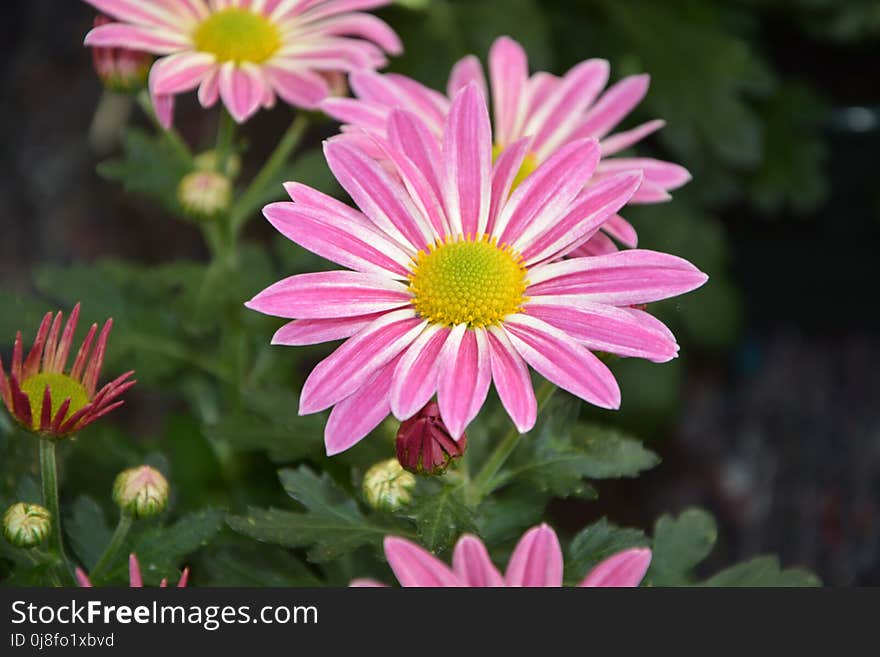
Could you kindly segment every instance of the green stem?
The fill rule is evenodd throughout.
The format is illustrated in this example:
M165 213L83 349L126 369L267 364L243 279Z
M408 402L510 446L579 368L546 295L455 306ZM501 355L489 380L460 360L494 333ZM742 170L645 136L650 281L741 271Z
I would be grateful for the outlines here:
M122 512L120 516L119 522L107 547L97 563L90 573L90 577L93 583L97 583L109 566L113 564L120 550L123 546L133 523L132 515Z
M172 148L181 160L189 164L193 158L191 151L181 136L172 128L166 129L161 124L157 116L153 107L152 102L147 91L143 91L138 94L137 99L138 103L142 110L151 120L168 145Z
M215 149L217 160L217 171L226 176L228 162L229 158L233 151L234 140L236 124L229 112L224 109L221 109L218 125L217 139Z
M472 482L471 486L472 496L472 505L476 506L493 490L496 476L518 445L522 435L514 425L503 440L498 444ZM537 393L538 412L541 411L557 388L555 385L545 380Z
M267 188L279 174L280 170L287 162L291 154L300 142L305 133L308 126L309 118L306 113L299 113L281 139L270 157L231 210L230 219L232 234L235 239L261 203Z
M50 546L59 560L66 578L73 581L69 562L66 555L63 538L59 500L55 442L48 439L40 439L40 445L39 452L43 501L44 505L51 515L52 529L50 540Z

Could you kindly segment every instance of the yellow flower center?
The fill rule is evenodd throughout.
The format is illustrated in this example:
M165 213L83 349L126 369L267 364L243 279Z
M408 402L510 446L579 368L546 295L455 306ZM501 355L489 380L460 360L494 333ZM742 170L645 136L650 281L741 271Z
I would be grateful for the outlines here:
M266 60L276 53L281 46L281 38L278 28L270 21L262 15L246 9L232 8L214 13L197 27L193 39L197 50L215 55L220 62L231 61L237 63L245 62L260 63Z
M429 246L428 252L421 251L416 255L410 277L410 288L414 295L413 304L419 315L433 323L448 325L467 324L470 328L483 327L501 322L506 316L520 311L523 303L527 300L524 293L528 283L520 255L507 245L498 246L496 238L484 236L475 240L468 238L449 239Z
M538 165L536 156L532 153L528 153L524 158L519 170L516 175L512 184L510 192L512 193L529 175L535 171ZM504 150L504 146L497 143L493 145L493 162L495 162Z
M88 394L82 383L63 373L39 373L24 380L21 386L22 392L29 398L32 418L32 427L35 431L40 429L45 387L50 387L52 405L51 412L51 418L55 417L63 402L69 398L71 401L65 419L85 407L89 402Z

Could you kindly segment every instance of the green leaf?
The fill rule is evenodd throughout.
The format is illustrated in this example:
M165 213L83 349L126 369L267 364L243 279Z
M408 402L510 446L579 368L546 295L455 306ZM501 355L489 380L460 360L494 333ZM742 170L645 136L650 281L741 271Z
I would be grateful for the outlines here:
M812 573L804 569L799 568L781 569L778 559L773 556L760 556L746 562L735 565L716 574L703 582L704 586L731 587L812 587L821 586L821 581Z
M693 583L692 569L709 555L717 539L717 529L714 519L706 512L700 509L691 508L684 511L677 518L667 515L661 516L655 524L653 543L653 557L649 573L651 581L656 585L665 586L679 586Z
M158 584L162 578L175 579L179 574L178 568L187 556L204 546L219 532L223 525L224 512L218 509L207 509L187 514L170 526L150 529L130 541L128 545L129 551L137 555L145 582L151 584ZM120 558L113 566L105 579L114 582L127 581L127 558Z
M87 571L93 568L103 553L110 541L112 533L108 526L102 509L91 497L81 496L74 503L65 520L64 528L69 539L72 550L80 560Z
M287 547L309 547L308 556L310 561L321 562L335 559L364 545L379 546L384 536L396 530L367 518L359 509L356 502L325 473L319 477L304 465L295 470L291 469L280 470L279 476L286 491L305 508L305 512L293 512L276 509L263 509L251 508L245 516L231 517L226 521L234 530L257 540Z
M444 486L439 490L419 495L405 511L415 520L418 533L418 543L432 552L439 552L450 548L458 537L464 533L476 531L475 521L472 511L465 505L461 496L462 488L455 486Z
M581 581L591 569L603 560L627 548L645 546L649 544L648 539L641 530L618 527L608 522L605 517L576 534L568 549L568 557L565 562L566 574L566 580L576 583Z
M229 548L210 555L205 564L208 570L207 574L215 585L243 587L274 587L319 586L321 582L309 568L291 555L289 551L253 543L255 549Z
M98 167L98 174L107 179L121 182L126 191L151 197L159 202L170 212L177 215L183 215L177 197L177 188L180 181L189 171L189 163L183 160L162 140L138 129L131 128L127 131L123 140L124 156L120 159L103 162Z

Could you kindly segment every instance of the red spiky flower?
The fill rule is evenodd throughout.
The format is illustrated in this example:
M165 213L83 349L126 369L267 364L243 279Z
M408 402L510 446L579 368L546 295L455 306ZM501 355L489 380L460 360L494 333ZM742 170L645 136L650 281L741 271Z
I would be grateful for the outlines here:
M61 332L63 313L59 311L53 318L51 311L44 316L30 352L23 359L23 345L21 332L17 333L13 351L11 367L8 376L0 358L0 397L15 420L24 427L45 437L56 439L74 434L123 404L120 396L136 382L130 379L134 371L129 371L97 390L97 384L113 319L106 321L95 342L98 326L92 325L75 358L72 368L65 372L80 311L78 303Z

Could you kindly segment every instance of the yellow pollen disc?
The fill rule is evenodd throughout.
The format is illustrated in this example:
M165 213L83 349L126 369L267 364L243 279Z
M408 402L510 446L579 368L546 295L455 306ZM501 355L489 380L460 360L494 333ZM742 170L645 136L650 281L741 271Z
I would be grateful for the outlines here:
M523 304L527 299L524 295L527 286L526 271L517 252L507 245L498 246L496 238L484 236L476 240L460 238L451 239L431 245L427 252L421 250L415 257L410 277L410 288L414 295L413 304L420 316L433 323L448 325L467 324L470 328L483 327L501 322L506 316L520 311Z
M21 386L22 392L29 398L32 418L32 426L33 430L39 430L41 422L44 392L47 385L50 389L52 406L50 417L54 418L64 401L69 398L71 401L65 419L85 407L89 402L88 393L82 384L69 376L61 373L39 373L24 380Z
M512 193L528 176L535 171L538 165L537 158L533 153L528 153L524 158L519 170L516 175L513 181L510 192ZM495 162L504 150L504 146L497 144L493 144L493 162Z
M243 62L260 63L268 59L278 51L281 46L281 38L278 28L264 16L246 9L232 8L214 13L199 25L193 36L194 42L197 50L215 55L220 62Z

